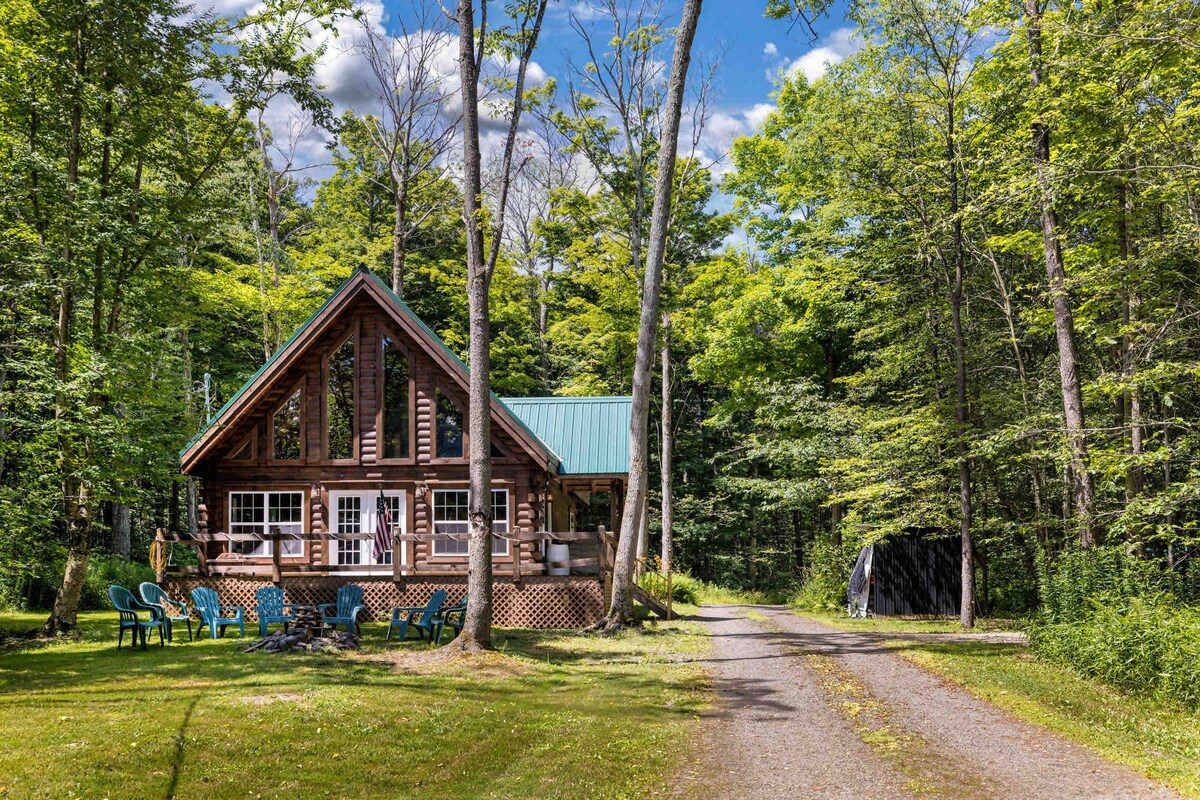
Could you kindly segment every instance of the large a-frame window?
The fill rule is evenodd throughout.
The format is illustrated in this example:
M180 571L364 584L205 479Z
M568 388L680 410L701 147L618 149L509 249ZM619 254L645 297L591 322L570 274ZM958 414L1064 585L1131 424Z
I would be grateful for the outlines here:
M382 373L382 457L386 459L407 459L411 456L410 433L410 368L408 358L392 339L383 337Z
M436 458L462 458L464 454L465 429L463 414L455 402L439 389L436 395Z
M355 455L354 393L355 355L355 341L352 335L329 356L327 368L327 411L328 419L327 442L327 458L332 459L352 459Z
M301 456L301 390L297 389L275 412L272 417L272 455L274 460L299 460Z

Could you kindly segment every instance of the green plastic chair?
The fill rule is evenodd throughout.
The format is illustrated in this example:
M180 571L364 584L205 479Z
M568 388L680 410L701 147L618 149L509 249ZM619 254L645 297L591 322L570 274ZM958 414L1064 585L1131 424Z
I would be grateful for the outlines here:
M258 618L260 637L265 638L268 634L268 625L283 623L285 633L291 622L295 621L295 611L288 611L295 608L295 604L286 604L284 589L273 586L265 586L256 590L256 614Z
M318 605L318 608L324 616L324 623L332 628L343 624L348 633L353 628L355 633L359 633L358 614L366 608L363 604L363 587L351 584L341 586L338 590L336 603Z
M195 605L195 609L201 620L196 632L197 636L207 624L212 639L218 639L218 634L223 637L226 627L232 625L238 625L241 636L245 637L244 616L244 606L221 606L216 591L206 587L198 587L192 590L191 595ZM222 616L223 613L230 611L237 612L230 616Z
M442 610L436 621L436 644L440 646L444 626L448 626L453 630L452 640L461 633L465 623L465 615L469 598L469 594L464 594L462 600L454 606Z
M398 639L402 642L406 640L408 629L410 625L418 630L419 637L424 640L427 632L431 643L434 639L435 626L439 625L439 614L447 598L447 592L443 590L436 590L427 605L422 607L393 607L385 641L390 640L394 627L399 629Z
M117 585L111 585L108 589L110 601L119 615L119 628L118 649L120 649L125 631L132 630L135 645L140 639L141 649L146 650L146 631L157 628L160 635L160 646L165 646L164 630L165 624L160 607L139 602L127 588ZM149 619L143 619L141 613L148 613Z
M185 622L187 627L190 642L193 638L190 615L188 605L183 601L171 599L161 587L151 582L144 582L139 585L139 593L143 602L149 605L156 606L161 610L166 623L166 633L167 641L173 641L173 627L175 622ZM172 614L174 608L182 609L179 613Z

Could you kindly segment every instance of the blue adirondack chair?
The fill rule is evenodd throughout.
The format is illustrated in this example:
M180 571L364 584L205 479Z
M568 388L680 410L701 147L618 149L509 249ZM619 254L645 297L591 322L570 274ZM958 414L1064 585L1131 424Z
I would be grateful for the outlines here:
M317 606L324 616L324 624L334 627L342 624L349 633L353 627L354 632L359 633L358 614L366 608L363 604L363 588L357 585L347 584L338 588L336 603L324 604Z
M164 632L164 621L161 609L138 601L127 588L117 585L112 585L107 589L111 603L119 615L119 627L118 650L121 647L125 630L132 630L134 645L140 641L142 650L146 649L146 631L158 628L160 636L160 645L165 646ZM144 613L149 619L143 619Z
M258 589L255 594L256 600L256 614L258 618L260 636L265 638L268 634L268 625L282 623L286 632L290 623L295 620L294 604L286 604L284 590L274 586L265 586Z
M244 606L222 606L215 591L206 587L198 587L192 590L191 595L195 605L195 609L201 620L196 632L198 636L200 632L207 624L212 639L217 639L218 635L223 636L226 628L231 625L237 625L241 636L245 637L244 618ZM224 614L231 611L236 613L230 616Z
M436 590L427 605L422 607L393 607L387 634L384 640L390 640L394 627L399 629L398 640L404 642L410 625L418 630L419 636L423 641L427 632L432 643L434 636L434 629L438 622L440 612L447 598L447 592L443 590Z
M166 633L167 641L173 641L173 625L177 622L186 623L190 642L193 638L189 608L185 602L171 599L163 589L153 582L144 582L139 585L139 593L143 602L148 605L156 606L162 611L166 624Z
M469 595L465 594L459 604L443 609L436 621L436 644L440 646L444 626L450 627L453 632L452 639L461 633L464 626Z

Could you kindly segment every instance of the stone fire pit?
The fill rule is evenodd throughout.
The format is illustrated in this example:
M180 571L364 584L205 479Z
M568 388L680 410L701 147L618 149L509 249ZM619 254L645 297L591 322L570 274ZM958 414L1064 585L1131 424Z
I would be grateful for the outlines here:
M278 631L243 648L243 652L248 653L258 650L269 653L297 651L315 652L329 649L340 650L359 649L359 637L353 633L336 630L326 626L322 612L315 606L295 606L295 618L284 631Z

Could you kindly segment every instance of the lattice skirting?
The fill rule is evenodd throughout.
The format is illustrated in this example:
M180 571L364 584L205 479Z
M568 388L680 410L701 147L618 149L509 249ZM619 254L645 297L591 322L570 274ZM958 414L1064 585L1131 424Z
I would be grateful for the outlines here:
M543 576L527 578L519 584L509 581L495 582L493 590L494 624L505 627L552 629L581 628L596 622L603 614L603 593L601 583L595 578L572 576L556 577ZM426 604L435 590L445 589L451 603L458 601L466 591L466 577L410 578L399 584L389 578L355 578L315 576L287 579L284 584L287 602L298 604L334 603L338 587L349 581L362 586L368 612L361 621L386 620L393 606L420 606ZM218 591L222 605L245 606L247 621L255 621L255 591L269 582L261 580L222 576L218 577L168 577L162 585L172 597L186 597L195 587L206 586Z

